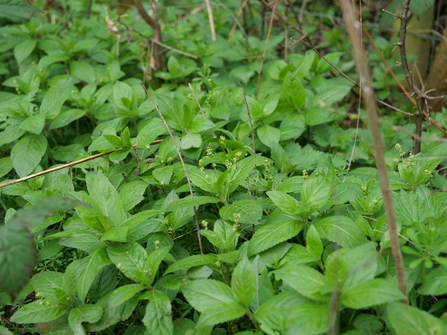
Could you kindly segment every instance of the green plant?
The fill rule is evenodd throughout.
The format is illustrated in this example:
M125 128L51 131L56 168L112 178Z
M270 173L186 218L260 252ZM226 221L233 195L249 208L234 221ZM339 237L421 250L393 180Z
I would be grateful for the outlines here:
M51 10L55 24L48 24L46 17L38 13L25 23L1 27L8 72L1 72L4 87L0 94L0 176L12 184L0 188L5 224L0 226L0 307L15 314L0 323L0 332L17 331L18 324L47 326L51 334L119 333L124 334L321 334L335 330L341 334L446 334L445 314L445 225L445 181L437 167L444 164L445 143L424 141L421 154L411 154L412 140L408 132L396 131L396 124L409 131L414 127L401 116L381 115L381 130L405 270L410 306L399 302L407 296L399 290L373 150L368 129L352 128L353 82L334 75L332 67L312 50L291 52L284 58L284 30L278 26L269 40L254 36L256 29L243 24L232 34L227 23L240 4L234 0L213 8L217 41L210 41L207 13L173 6L168 0L158 16L165 25L163 39L167 47L165 70L150 71L150 46L141 36L149 37L152 29L134 15L119 17L110 9L107 14L120 33L112 33L101 3L93 4L93 18L86 20L82 1L62 1L62 11ZM334 42L344 33L325 18L320 21L326 27L325 59L347 71L353 71L347 42L339 50ZM17 183L13 180L84 158L84 162ZM375 83L380 95L394 88L377 65ZM378 37L380 51L392 58L390 47ZM283 3L276 11L295 22ZM314 34L317 18L313 17L304 23ZM427 128L424 137L439 136L440 130ZM266 49L263 69L259 58L243 59L262 54ZM445 111L433 117L441 124ZM253 19L260 23L266 18L254 14ZM257 94L257 75L261 78ZM338 12L331 6L329 15ZM370 61L380 62L374 54Z

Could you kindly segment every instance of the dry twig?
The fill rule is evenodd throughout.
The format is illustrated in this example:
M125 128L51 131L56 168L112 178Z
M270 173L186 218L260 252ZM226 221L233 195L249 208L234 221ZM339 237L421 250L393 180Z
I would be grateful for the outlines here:
M380 184L383 197L392 252L395 264L399 288L405 296L404 303L408 303L405 274L402 253L400 247L390 188L388 180L384 154L381 142L381 138L377 108L371 83L369 68L364 56L365 52L361 43L361 24L357 19L356 11L350 0L340 0L347 31L352 44L357 68L359 75L361 88L364 94L367 113L370 124L370 128L373 139L376 163L378 171Z

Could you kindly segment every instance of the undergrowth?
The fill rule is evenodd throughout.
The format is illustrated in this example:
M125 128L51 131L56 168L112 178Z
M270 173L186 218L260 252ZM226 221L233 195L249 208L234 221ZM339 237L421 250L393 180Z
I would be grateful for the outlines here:
M125 14L94 1L90 20L85 18L86 1L60 1L60 7L45 10L42 0L34 4L43 11L20 23L7 23L1 28L0 175L4 180L0 193L3 223L0 232L0 332L66 334L275 334L447 334L446 303L447 248L445 222L447 195L443 170L446 146L439 128L424 128L421 153L413 154L414 119L383 106L380 112L383 144L404 261L407 292L399 291L367 118L359 103L359 91L353 82L340 75L327 61L357 81L350 45L345 40L343 26L328 19L310 16L302 23L310 38L321 37L325 60L280 27L274 27L268 39L259 28L263 20L260 3L248 2L253 14L231 30L240 2L230 1L212 7L216 41L211 39L207 6L175 7L169 1L157 3L158 17L163 26L164 69L151 69L151 27L131 8ZM409 108L376 53L395 58L389 41L379 36L370 58L377 97L403 111ZM447 110L431 115L444 128ZM327 15L341 15L337 6L327 7ZM10 181L41 172L39 176L16 183ZM58 170L64 163L83 161ZM322 10L321 5L311 4L311 9ZM317 24L326 28L319 36ZM408 293L409 305L402 303Z

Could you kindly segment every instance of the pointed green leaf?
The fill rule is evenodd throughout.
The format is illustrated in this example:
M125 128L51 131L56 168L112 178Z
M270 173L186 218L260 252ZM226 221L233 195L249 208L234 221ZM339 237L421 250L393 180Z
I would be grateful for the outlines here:
M356 309L363 309L388 302L405 299L405 295L392 283L384 279L377 278L362 283L346 291L343 291L341 295L341 302L348 307Z
M301 231L302 227L302 223L296 220L288 220L290 221L274 222L276 223L267 224L258 229L255 234L249 242L248 253L251 256L259 253L273 246L289 239L297 235Z
M26 119L20 124L20 128L24 130L28 131L34 134L39 135L42 131L45 124L45 115L43 114L36 114L31 116Z
M387 304L386 313L386 324L393 330L393 334L400 335L422 335L447 334L447 327L443 321L425 311L419 309L411 306L396 302L392 302Z
M240 318L245 315L246 309L237 302L221 302L217 303L204 311L200 316L198 322L198 327L206 326L210 326Z
M76 332L77 327L84 322L93 323L97 322L102 317L103 311L102 307L98 305L86 304L80 305L75 307L71 309L68 317L69 325L72 331Z
M285 193L286 192L276 191L268 191L267 194L276 206L286 213L290 215L299 215L300 213L300 209L302 206L300 202L291 196Z
M44 114L47 122L52 121L58 116L64 103L70 95L71 90L73 84L71 79L67 79L59 81L48 90L42 102L40 109L40 113Z
M84 62L76 61L71 61L70 64L70 71L73 76L78 79L84 82L89 84L93 84L96 82L95 75L95 71L93 67L89 64Z
M329 284L324 275L312 268L302 265L290 265L275 271L276 276L294 289L299 293L308 298L318 300L328 298L330 295L331 289Z
M207 279L198 279L187 284L181 288L182 293L191 305L199 312L203 312L208 309L219 303L226 302L230 302L236 303L231 288L223 283L215 280Z
M167 206L166 211L176 211L181 209L195 206L199 206L203 204L212 203L218 203L220 200L216 198L208 196L196 196L194 197L188 197L173 201Z
M111 293L110 292L109 302L109 306L112 308L116 307L120 305L133 297L139 292L145 289L145 286L137 284L131 284L129 285L125 285L118 288Z
M95 206L98 211L103 213L106 216L114 221L115 225L120 225L127 217L123 207L122 201L117 191L106 176L102 172L98 171L99 172L90 172L86 174L87 188L91 197L94 199L98 206Z
M257 276L256 276L253 268L247 257L244 257L236 266L233 272L231 281L231 285L235 299L238 302L242 304L247 307L250 303L254 297L256 293L256 284L255 280Z
M431 295L433 296L447 294L447 267L443 266L431 271L423 277L422 285L418 288L418 293L426 295Z
M161 119L157 118L152 118L139 132L136 139L136 145L140 148L144 148L149 145L161 135L167 132L166 128L164 124Z
M111 261L115 264L120 271L129 278L138 283L143 283L146 279L146 274L144 268L145 261L147 257L147 253L144 249L139 243L135 242L132 242L124 244L110 244L107 249L108 256L109 256Z
M149 333L155 335L160 335L173 334L174 328L172 317L172 310L170 301L168 297L162 292L157 290L150 291L150 300L146 308L145 316L142 321L146 328Z
M242 223L256 224L262 217L262 213L263 209L259 202L255 200L245 199L247 200L242 200L236 201L229 205L224 206L218 211L223 220L235 221Z
M56 319L62 316L69 310L69 306L65 305L61 305L45 301L37 300L25 305L21 308L11 317L11 321L17 323L37 323L48 322Z
M19 140L14 146L11 151L11 159L15 170L20 177L24 177L30 174L39 164L47 148L47 138L43 135L26 135Z
M217 260L216 256L211 254L206 254L208 255L195 255L184 258L180 260L179 260L171 265L166 269L165 274L166 274L180 270L186 270L192 267L193 267L210 264L214 264Z
M367 240L360 226L357 225L353 220L346 216L333 216L322 219L314 224L314 225L321 237L325 238L329 240L337 243L343 247L348 248L352 248L367 243Z
M14 47L14 55L18 64L20 65L33 51L34 50L38 40L29 38L24 41L18 44Z
M315 227L311 225L308 230L306 236L306 247L310 254L314 255L319 258L320 258L324 250L322 242L318 232Z

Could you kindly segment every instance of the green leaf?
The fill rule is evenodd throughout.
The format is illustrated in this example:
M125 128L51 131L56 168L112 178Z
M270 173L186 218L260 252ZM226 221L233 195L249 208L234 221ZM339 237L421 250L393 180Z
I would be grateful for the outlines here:
M217 303L204 311L200 316L198 322L198 327L206 326L210 326L240 318L245 315L246 309L238 303L234 302L221 302Z
M127 227L114 227L109 230L101 237L101 241L109 241L126 242L127 239L128 229Z
M93 67L89 64L84 62L76 61L71 61L70 64L70 71L73 76L74 77L86 83L91 84L95 84L96 82L95 75L95 71Z
M323 246L321 239L317 230L312 224L308 229L307 233L306 234L306 247L310 254L314 255L318 258L320 258L322 254L324 249Z
M172 310L170 300L162 291L154 290L150 292L150 301L146 307L145 315L142 321L146 328L149 334L160 335L173 334L174 328L172 317Z
M181 288L182 293L190 304L198 311L203 313L206 310L217 304L224 302L231 303L236 303L232 291L230 287L219 281L208 279L198 279L187 284Z
M284 95L289 102L296 109L301 109L304 105L306 97L305 95L305 91L304 87L299 78L295 76L291 71L285 77L282 86L282 91Z
M20 177L24 177L30 174L39 164L46 150L47 146L47 138L43 135L26 135L17 142L14 146L11 151L11 159L15 170Z
M24 130L28 131L34 134L39 135L42 131L45 124L45 115L43 114L36 114L31 116L26 119L20 124L20 128Z
M67 79L59 81L48 90L43 100L40 108L40 112L46 116L46 121L53 121L59 114L64 103L70 95L71 90L73 84L71 79Z
M254 168L254 167L258 165L263 164L264 158L258 155L253 155L238 162L235 169L231 169L228 176L231 181L229 189L229 194L236 190L239 185L245 181Z
M145 182L140 180L136 180L131 182L127 183L120 188L119 192L123 205L125 211L129 211L133 208L143 200L145 199L143 195L146 192L148 184Z
M166 207L166 211L176 211L181 209L195 206L199 206L203 204L212 203L218 203L220 200L216 198L208 196L195 196L193 197L188 197L173 201Z
M348 217L344 216L333 216L322 219L314 224L314 225L321 237L325 238L329 240L337 243L343 247L348 248L352 248L366 243L367 241L365 236L360 226L356 225L354 221Z
M414 307L400 303L392 302L387 304L386 313L386 324L393 330L393 334L400 335L422 335L447 334L447 327L444 322L432 315L424 311Z
M20 292L27 282L32 274L33 268L37 258L37 251L33 235L28 230L24 225L14 224L0 225L0 292L5 292L14 298Z
M64 53L61 53L57 54L49 55L41 57L37 65L37 69L45 69L49 67L50 65L68 60L70 57L68 54Z
M317 169L304 183L302 191L302 203L311 207L311 211L316 211L325 205L332 195L333 191L335 176L335 172L334 167L331 160L329 158L321 169Z
M11 317L11 321L17 323L37 323L48 322L56 319L60 317L65 314L69 310L69 306L65 305L61 305L45 301L38 300L25 305L21 308Z
M388 302L405 299L405 295L392 283L384 279L376 278L362 283L345 291L342 292L341 297L341 302L348 307L356 309L363 309Z
M125 285L118 288L111 293L110 292L109 302L109 306L112 308L116 307L120 305L133 297L139 292L145 289L145 286L144 286L137 284L132 284L128 285Z
M138 283L143 283L146 279L146 274L144 270L145 261L147 257L147 253L144 249L139 243L135 242L132 242L124 244L110 244L107 249L108 256L109 256L111 261L115 264L120 271L129 278Z
M140 148L144 148L152 143L156 139L161 135L167 132L166 128L164 124L161 119L157 118L153 118L140 130L136 138L136 145Z
M145 264L145 271L147 274L147 283L152 284L152 283L156 276L158 272L160 264L167 255L171 248L171 246L166 246L168 247L159 247L153 251L149 253L148 254Z
M184 150L186 150L192 148L200 148L202 144L202 139L200 134L192 133L193 132L189 132L184 136L183 136L180 142L180 148Z
M416 1L410 2L410 9L411 11L418 19L430 9L435 4L435 0L418 0L420 1Z
M88 295L89 297L89 301L96 302L106 295L114 290L117 284L118 271L114 264L109 264L101 268L90 287Z
M152 170L152 174L158 181L161 185L169 185L174 169L172 165L167 165L169 166L165 166Z
M2 177L11 171L13 168L12 162L10 157L7 156L0 159L0 178Z
M266 192L269 197L277 207L286 213L290 215L298 215L301 213L300 209L302 206L300 202L291 196L281 191L269 191L267 192Z
M14 55L18 64L20 65L33 51L34 50L38 40L29 38L24 41L18 44L14 47Z
M331 287L324 275L312 268L302 265L290 265L275 271L276 278L283 280L285 283L304 296L311 299L320 300L330 297Z
M214 193L216 192L215 182L217 178L215 174L213 172L209 173L207 172L210 170L206 170L206 172L202 172L200 169L195 166L187 166L188 173L190 177L192 184L207 192Z
M156 101L161 112L168 122L169 126L176 130L181 131L188 126L184 121L184 113L183 108L179 105L177 101L172 98L168 96L162 95L156 95Z
M263 325L265 325L272 329L281 329L282 326L284 326L284 322L290 317L290 311L297 306L306 303L311 302L306 298L294 291L284 291L286 292L281 292L270 299L266 303L262 305L256 310L255 315L255 319Z
M87 304L83 304L85 305L80 305L75 307L71 309L68 317L69 325L72 331L76 332L78 325L80 325L84 322L93 323L97 322L102 317L103 311L102 307L97 305Z
M50 301L56 303L66 303L68 295L66 286L64 280L64 274L59 272L51 271L44 271L38 273L34 275L31 281L31 285L35 292L40 294L44 296L45 300Z
M99 172L90 172L86 174L87 188L91 197L95 200L95 210L102 213L113 221L116 225L120 225L127 217L127 216L123 208L123 204L119 194L106 176L102 172L98 171Z
M254 224L258 222L262 217L262 206L255 200L245 199L247 200L242 200L236 201L229 205L224 206L219 210L219 214L223 220L236 221L240 223L245 223Z
M269 147L271 147L274 145L279 143L281 133L279 129L271 126L269 125L265 125L262 127L257 129L257 133L260 141L264 144Z
M198 254L200 255L195 255L184 258L180 260L179 260L171 265L166 269L165 274L166 274L180 270L186 270L193 267L210 264L214 264L217 260L216 256L211 254L203 255Z
M13 333L9 331L6 327L0 325L0 334L5 335L14 335Z
M251 256L259 253L273 246L289 239L296 236L300 232L302 228L302 223L296 220L291 219L289 220L266 224L256 231L249 243L248 250L248 255Z
M304 78L309 72L315 60L316 54L316 53L311 50L307 50L303 58L299 60L298 64L296 68L293 73L298 77L300 78Z
M23 1L19 0L2 0L0 3L0 16L9 20L15 20L13 21L22 20L26 20L30 18L32 14L40 10L35 7Z
M326 333L329 328L329 313L330 313L328 305L322 305L310 304L305 303L298 306L290 310L289 320L287 321L294 325L288 329L287 334L304 335L314 335Z
M433 296L440 295L447 293L447 269L444 265L438 268L431 271L423 277L422 285L419 287L418 292L420 294L429 295Z
M233 271L231 281L231 285L235 300L240 303L247 308L255 296L256 292L256 275L252 266L247 257L244 257L236 266Z
M87 294L93 281L101 268L111 263L109 258L107 255L105 246L95 250L92 254L85 258L81 260L77 269L79 271L75 274L76 276L76 289L78 294L79 300L84 301Z
M122 147L123 145L122 141L118 136L109 134L103 134L104 138L110 143L114 146L118 148Z

